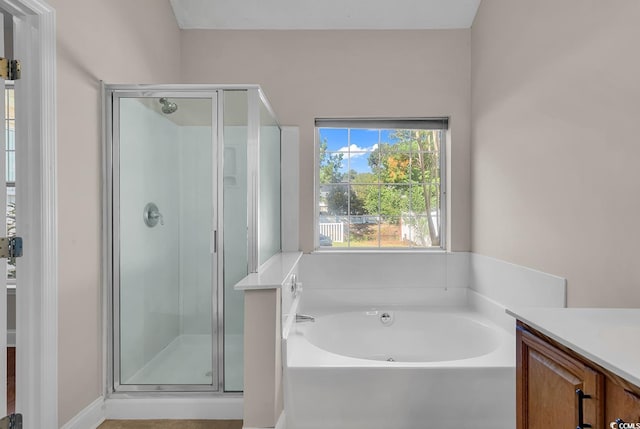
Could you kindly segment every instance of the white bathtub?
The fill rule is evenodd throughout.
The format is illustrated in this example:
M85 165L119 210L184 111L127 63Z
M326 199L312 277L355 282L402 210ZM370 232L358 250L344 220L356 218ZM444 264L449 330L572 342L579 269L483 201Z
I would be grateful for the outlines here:
M317 314L315 323L294 324L286 340L286 412L288 429L418 429L449 429L460 428L491 429L513 429L515 425L515 336L468 309L363 308L355 311Z

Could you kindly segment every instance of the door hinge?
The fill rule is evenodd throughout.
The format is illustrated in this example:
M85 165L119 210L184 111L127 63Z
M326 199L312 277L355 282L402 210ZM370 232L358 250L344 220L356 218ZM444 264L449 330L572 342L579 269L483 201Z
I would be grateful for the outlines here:
M22 420L22 414L12 414L11 415L4 417L0 419L0 429L23 429Z
M0 237L0 258L15 258L23 256L23 245L21 237Z
M0 78L7 80L16 80L20 79L21 75L21 64L19 60L12 60L4 58L0 58Z

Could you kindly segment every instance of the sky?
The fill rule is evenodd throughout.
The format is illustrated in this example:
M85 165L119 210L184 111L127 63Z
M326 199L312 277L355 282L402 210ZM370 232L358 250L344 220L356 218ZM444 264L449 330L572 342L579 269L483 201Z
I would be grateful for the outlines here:
M390 136L395 130L361 129L333 128L319 128L320 141L327 140L327 151L334 153L343 153L343 163L340 173L346 173L350 169L360 173L371 172L368 162L369 154L377 148L379 143L392 143L396 140Z

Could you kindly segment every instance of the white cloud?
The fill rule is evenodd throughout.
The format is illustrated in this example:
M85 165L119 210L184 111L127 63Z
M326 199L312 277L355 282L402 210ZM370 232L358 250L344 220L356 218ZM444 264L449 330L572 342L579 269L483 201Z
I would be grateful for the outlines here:
M350 144L352 145L340 148L337 152L346 153L344 154L350 153L350 157L353 159L354 158L360 157L372 152L378 148L378 144L374 144L372 147L366 148L362 148L354 144Z

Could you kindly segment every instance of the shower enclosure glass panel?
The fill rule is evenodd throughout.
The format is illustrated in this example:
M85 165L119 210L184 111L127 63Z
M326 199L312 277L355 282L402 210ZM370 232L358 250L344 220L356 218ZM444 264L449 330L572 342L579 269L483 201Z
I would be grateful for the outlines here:
M224 261L224 366L225 376L224 387L226 391L241 391L243 387L243 337L244 315L244 294L240 291L234 290L234 285L248 274L248 256L247 187L248 97L247 90L224 91L224 124L223 129L224 151L223 181L224 217L223 235L225 256Z
M113 392L150 391L184 392L195 391L236 392L243 390L244 293L234 290L235 284L280 250L280 128L259 86L199 85L105 85L106 150L105 155L106 188L105 261L107 272L110 346L108 374Z
M185 390L181 386L189 385L197 390L218 390L217 298L215 284L217 270L212 238L216 223L214 207L216 199L215 172L215 117L217 106L216 93L194 96L180 96L172 93L139 96L123 95L114 97L114 163L118 172L114 175L114 197L119 204L114 211L114 232L120 241L114 245L117 287L114 296L118 334L115 370L120 390L127 390L127 386L153 385L153 390Z
M259 158L260 168L260 205L259 228L260 232L259 245L259 261L260 265L264 263L275 254L281 251L281 178L280 171L281 149L281 132L276 120L261 98L260 103L260 154Z

